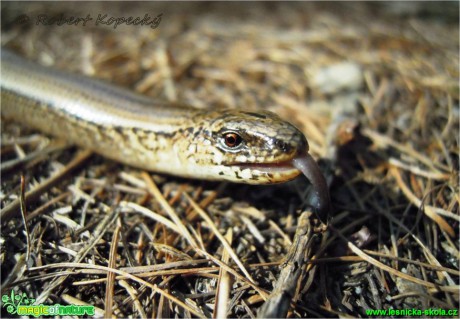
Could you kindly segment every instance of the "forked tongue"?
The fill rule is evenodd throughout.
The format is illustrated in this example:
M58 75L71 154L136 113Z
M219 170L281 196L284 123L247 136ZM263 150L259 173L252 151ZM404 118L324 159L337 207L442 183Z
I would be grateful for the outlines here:
M306 176L313 186L313 195L309 204L313 207L314 211L318 217L323 223L327 224L329 215L331 208L329 189L326 180L321 171L318 165L315 161L310 154L306 153L292 160L292 165L299 170Z

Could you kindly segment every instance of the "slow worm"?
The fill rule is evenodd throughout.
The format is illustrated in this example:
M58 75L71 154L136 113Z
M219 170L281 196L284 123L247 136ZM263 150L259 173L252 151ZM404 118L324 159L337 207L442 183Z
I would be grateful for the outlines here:
M67 139L71 143L90 149L104 156L126 164L152 171L191 178L228 181L253 184L268 184L284 182L293 179L302 171L314 185L314 208L320 216L325 217L330 209L328 186L317 164L308 153L308 144L306 138L297 128L283 120L273 113L265 111L255 113L241 110L200 110L176 103L160 101L95 79L63 72L36 64L2 48L1 53L1 114L4 119L10 119L59 137Z

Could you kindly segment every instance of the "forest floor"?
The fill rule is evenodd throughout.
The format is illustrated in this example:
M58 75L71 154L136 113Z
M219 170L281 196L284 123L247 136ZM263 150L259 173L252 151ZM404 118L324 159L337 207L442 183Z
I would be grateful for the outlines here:
M296 125L307 136L312 156L317 160L328 181L333 207L330 224L325 228L308 209L309 182L302 176L286 184L258 186L200 181L146 172L104 158L17 123L2 121L1 160L1 246L2 318L11 316L6 306L19 295L23 305L35 298L37 304L93 305L100 316L133 317L250 317L275 315L294 317L353 317L384 316L368 313L372 309L430 311L459 310L459 14L457 2L358 3L298 2L181 3L145 2L86 2L80 3L2 2L2 46L41 64L102 79L163 100L178 101L203 109L239 108L251 111L270 110ZM110 18L146 17L157 25L110 24ZM76 25L60 24L72 16L83 19Z

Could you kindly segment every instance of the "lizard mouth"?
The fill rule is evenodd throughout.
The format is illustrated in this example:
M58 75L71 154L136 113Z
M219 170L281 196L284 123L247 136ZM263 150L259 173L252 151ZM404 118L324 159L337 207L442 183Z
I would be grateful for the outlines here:
M296 176L301 173L301 169L297 168L295 159L305 154L305 152L296 151L291 154L287 154L277 161L267 162L260 162L256 163L252 162L233 162L226 165L238 167L242 170L247 169L254 171L258 171L262 173L283 175Z
M275 163L239 163L233 165L240 167L241 170L248 169L266 174L274 178L276 177L276 181L272 179L271 182L283 182L294 178L301 173L309 180L313 187L313 194L311 200L310 205L323 223L328 223L328 216L331 210L331 205L328 185L318 165L311 155L307 153L303 154L300 154L291 159Z
M281 173L298 171L300 174L300 171L296 168L295 168L293 164L293 160L291 159L292 160L281 161L283 162L269 163L237 163L233 164L233 166L237 166L241 168L242 170L244 169L248 169L255 170L266 173Z

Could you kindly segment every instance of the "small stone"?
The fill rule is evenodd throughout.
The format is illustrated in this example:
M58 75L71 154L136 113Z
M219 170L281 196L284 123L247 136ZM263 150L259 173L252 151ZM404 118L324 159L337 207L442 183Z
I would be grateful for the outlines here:
M313 74L312 79L312 85L324 94L333 94L342 91L354 91L360 89L363 83L363 74L361 68L356 63L348 62L342 62L322 68Z

